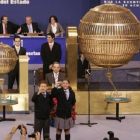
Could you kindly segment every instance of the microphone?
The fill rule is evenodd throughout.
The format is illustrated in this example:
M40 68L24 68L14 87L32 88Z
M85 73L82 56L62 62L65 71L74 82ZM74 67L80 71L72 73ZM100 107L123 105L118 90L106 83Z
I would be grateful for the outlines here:
M34 70L33 76L35 76L36 71Z
M90 75L89 69L87 69L86 72Z

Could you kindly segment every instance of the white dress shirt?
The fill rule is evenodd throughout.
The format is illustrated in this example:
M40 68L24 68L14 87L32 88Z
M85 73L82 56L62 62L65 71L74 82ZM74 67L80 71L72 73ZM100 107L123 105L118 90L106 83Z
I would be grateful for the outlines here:
M51 43L49 43L49 46L52 46L53 49L54 42Z
M32 23L28 25L27 25L29 32L29 33L33 33L33 28Z
M43 94L44 98L46 98L46 92L41 93Z
M49 47L50 45L53 46L54 44L54 42L50 43L49 42Z
M5 24L2 23L3 27L3 34L7 34L5 32ZM7 26L7 25L6 24L6 26Z
M56 33L57 29L57 24L56 22L53 26L51 23L52 30L54 34Z
M69 95L70 95L69 89L65 89L67 90L64 90L66 97L67 101L69 99Z
M81 59L82 65L84 63L84 59Z
M20 50L20 45L18 48L15 44L15 46L17 53L18 55Z
M55 85L56 85L58 81L59 71L58 73L54 73L53 71L55 81Z

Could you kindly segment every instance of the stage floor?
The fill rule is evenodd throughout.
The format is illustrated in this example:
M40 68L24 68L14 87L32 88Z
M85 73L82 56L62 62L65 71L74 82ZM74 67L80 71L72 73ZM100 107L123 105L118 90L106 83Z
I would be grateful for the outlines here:
M113 116L111 115L91 115L91 122L95 122L98 123L98 124L91 127L78 125L79 123L84 122L82 123L87 122L87 115L77 115L77 119L75 123L76 123L75 127L71 129L71 140L103 140L104 137L109 138L108 134L106 133L109 131L113 131L115 135L115 137L117 137L121 140L139 140L140 138L139 128L140 124L140 115L125 115L126 117L121 123L117 121L111 120L106 120L106 116ZM4 140L5 136L10 132L13 125L32 123L33 123L34 114L30 110L30 114L13 114L9 115L8 113L7 117L16 118L16 121L14 122L0 122L0 139L3 140ZM53 128L51 127L50 131L50 135L52 140L55 140L55 132L56 132L55 128ZM19 140L20 135L20 131L18 129L11 140ZM31 134L33 131L33 127L31 126L27 126L28 134ZM65 140L64 136L64 132L62 135L62 140ZM1 113L0 115L1 117Z

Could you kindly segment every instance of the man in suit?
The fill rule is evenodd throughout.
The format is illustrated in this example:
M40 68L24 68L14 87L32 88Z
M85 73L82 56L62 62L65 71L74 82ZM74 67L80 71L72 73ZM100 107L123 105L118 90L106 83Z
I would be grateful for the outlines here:
M32 18L29 16L27 16L26 19L26 23L22 24L20 28L20 30L18 30L18 32L23 33L43 33L39 28L37 23L36 22L32 22Z
M4 15L4 16L1 17L0 30L0 34L13 34L17 33L17 31L20 27L20 26L13 23L9 21L8 22L8 17Z
M87 80L88 76L89 75L91 70L90 69L90 64L88 60L86 60L84 55L81 51L80 56L80 58L78 60L78 65L77 76L79 83L81 81L82 82L83 81L84 82L86 78Z
M49 86L52 86L52 84L56 85L57 83L61 84L61 82L65 77L66 79L66 74L61 72L60 71L60 63L56 62L54 62L52 66L53 72L49 73L46 74L45 79Z
M47 42L43 44L42 43L41 50L41 57L43 62L43 66L44 80L45 78L46 73L48 73L52 72L52 64L55 62L60 62L61 58L61 45L55 42L54 41L55 37L54 33L48 33L47 36L47 41L49 42Z
M12 89L13 87L13 85L16 78L17 86L18 90L19 88L19 60L17 60L15 67L12 71L8 73L8 89ZM19 57L19 55L26 55L26 49L20 46L21 40L20 36L15 36L14 39L14 43L15 45L11 47L15 50L17 57Z

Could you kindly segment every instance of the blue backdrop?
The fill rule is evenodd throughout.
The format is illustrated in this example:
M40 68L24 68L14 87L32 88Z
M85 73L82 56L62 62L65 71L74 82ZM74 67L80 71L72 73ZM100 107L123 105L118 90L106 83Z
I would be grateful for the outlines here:
M100 4L102 4L106 2L118 2L115 4L125 4L124 6L128 5L127 6L127 8L131 9L140 21L139 6L140 8L140 0L0 0L0 16L5 15L7 15L10 21L11 21L20 25L24 23L25 21L25 17L27 16L31 16L34 22L38 22L39 26L41 30L46 31L47 26L49 17L54 14L55 15L57 16L60 23L61 23L65 30L67 26L76 26L78 27L80 19L89 11L89 9L94 7ZM11 2L19 3L23 1L28 1L31 3L27 4L11 4ZM139 54L132 60L139 60L140 56L140 54ZM3 1L9 4L1 4L2 2ZM135 2L130 5L129 1Z
M8 2L9 4L0 4L0 16L5 15L9 16L9 20L20 25L25 22L25 17L29 15L32 17L33 21L38 22L40 28L44 31L46 31L47 26L49 17L52 15L56 15L57 16L59 21L66 30L66 26L78 26L80 20L89 9L94 7L100 4L100 1L98 0L55 0L29 0L30 4L10 4L10 2L13 1L17 2L28 1L28 0L2 0Z

